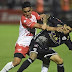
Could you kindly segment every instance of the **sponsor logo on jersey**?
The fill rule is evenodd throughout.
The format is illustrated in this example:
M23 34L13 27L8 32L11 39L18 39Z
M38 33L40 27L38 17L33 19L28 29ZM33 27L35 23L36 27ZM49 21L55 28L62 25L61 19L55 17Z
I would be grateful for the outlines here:
M32 23L33 22L28 22L27 26L30 26Z
M23 49L18 49L18 51L21 51Z
M26 23L26 20L24 20L24 23Z

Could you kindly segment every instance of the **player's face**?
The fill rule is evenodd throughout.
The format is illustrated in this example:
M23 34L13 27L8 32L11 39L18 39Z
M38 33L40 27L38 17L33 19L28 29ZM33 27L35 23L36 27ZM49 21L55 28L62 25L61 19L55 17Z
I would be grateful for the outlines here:
M31 10L32 12L31 7L25 7L27 8L23 8L22 12L23 10L23 15L28 18L32 17L31 16Z

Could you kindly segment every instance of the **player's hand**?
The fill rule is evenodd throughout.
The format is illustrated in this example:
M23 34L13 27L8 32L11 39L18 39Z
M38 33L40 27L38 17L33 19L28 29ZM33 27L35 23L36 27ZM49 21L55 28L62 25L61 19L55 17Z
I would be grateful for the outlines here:
M65 24L63 29L63 33L66 34L70 32L71 31L71 27L70 27Z
M41 14L40 16L41 20L42 21L47 18L45 14Z
M70 30L71 32L71 27L66 25L65 23L64 28L66 30Z
M62 33L63 32L63 28L64 28L62 25L61 27L57 27L56 30L57 31Z
M46 20L51 16L49 14L45 15L47 14L42 14L40 15L42 22L45 18Z
M64 35L65 34L67 34L71 31L67 30L63 30Z

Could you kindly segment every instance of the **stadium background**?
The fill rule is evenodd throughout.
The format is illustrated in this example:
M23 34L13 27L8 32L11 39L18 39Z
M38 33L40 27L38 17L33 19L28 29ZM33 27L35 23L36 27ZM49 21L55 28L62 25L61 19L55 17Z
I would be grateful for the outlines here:
M22 14L21 7L22 3L25 1L27 1L25 0L0 0L0 71L6 63L12 60L13 60L14 49L16 40L17 40L19 31L19 21ZM72 0L28 0L29 1L31 2L33 9L39 13L39 14L44 13L54 15L56 17L57 17L63 21L68 24L72 24ZM65 72L72 72L72 51L69 51L66 45L62 44L64 45L62 45L58 47L54 48L59 54L63 59L64 61L65 68ZM26 72L40 72L41 68L41 64L42 62L38 60L37 60L30 66L29 66L27 70L24 71ZM51 62L49 70L49 72L57 72L56 68L56 64L53 62ZM8 72L16 72L17 70L25 59L23 59L20 65L14 68L10 71ZM72 41L72 33L70 33L71 39ZM38 28L37 33L40 31Z

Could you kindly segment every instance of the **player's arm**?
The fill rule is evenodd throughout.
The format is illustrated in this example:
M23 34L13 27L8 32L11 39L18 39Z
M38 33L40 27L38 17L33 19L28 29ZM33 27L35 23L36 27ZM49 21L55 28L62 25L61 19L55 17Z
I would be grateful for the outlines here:
M42 14L41 13L40 18L42 21L45 17L46 19L46 14Z
M43 22L42 26L41 23L39 26L39 23L35 24L34 26L35 28L46 29L47 25L47 21L48 17L47 19L48 16L45 14L40 14L40 16L37 12L33 12L36 17L37 20L41 20Z
M54 31L63 32L63 27L51 27L46 25L46 29L45 26L43 29L43 26L45 25L37 23L32 27L41 29L45 30L45 29L48 31Z
M28 28L37 28L45 30L46 28L45 26L43 29L42 25L44 24L38 24L40 23L33 22L29 19L27 19L24 17L22 17L21 20L22 25Z
M63 32L63 26L61 27L53 27L47 26L46 30L49 31L54 31Z
M43 24L36 23L36 24L32 27L41 29L46 30L44 29L48 30L49 29L51 31L55 31L57 29L53 27L49 27L47 24L47 18L45 14L41 14L41 18L45 17L43 18L45 19L41 19L43 20Z
M33 27L33 28L37 28L45 30L47 26L46 24L46 26L42 24L36 23Z
M43 24L46 24L48 20L47 20L50 16L51 15L41 14L40 17L43 22Z
M50 16L51 15L41 14L40 17L43 22L42 28L45 29L46 29L47 25L47 21L49 20L47 20Z
M72 28L71 27L66 25L65 23L64 26L63 30L64 34L66 34L72 31Z
M50 19L50 15L47 14L47 15L42 14L41 17L43 17L43 26L41 27L44 27L45 26L47 31L54 31L63 32L63 27L53 27L47 26L47 22L49 17Z
M45 30L47 26L47 18L45 14L41 14L40 17L36 12L37 19L39 19L40 18L43 22L43 24L36 23L36 24L32 27L41 29Z

